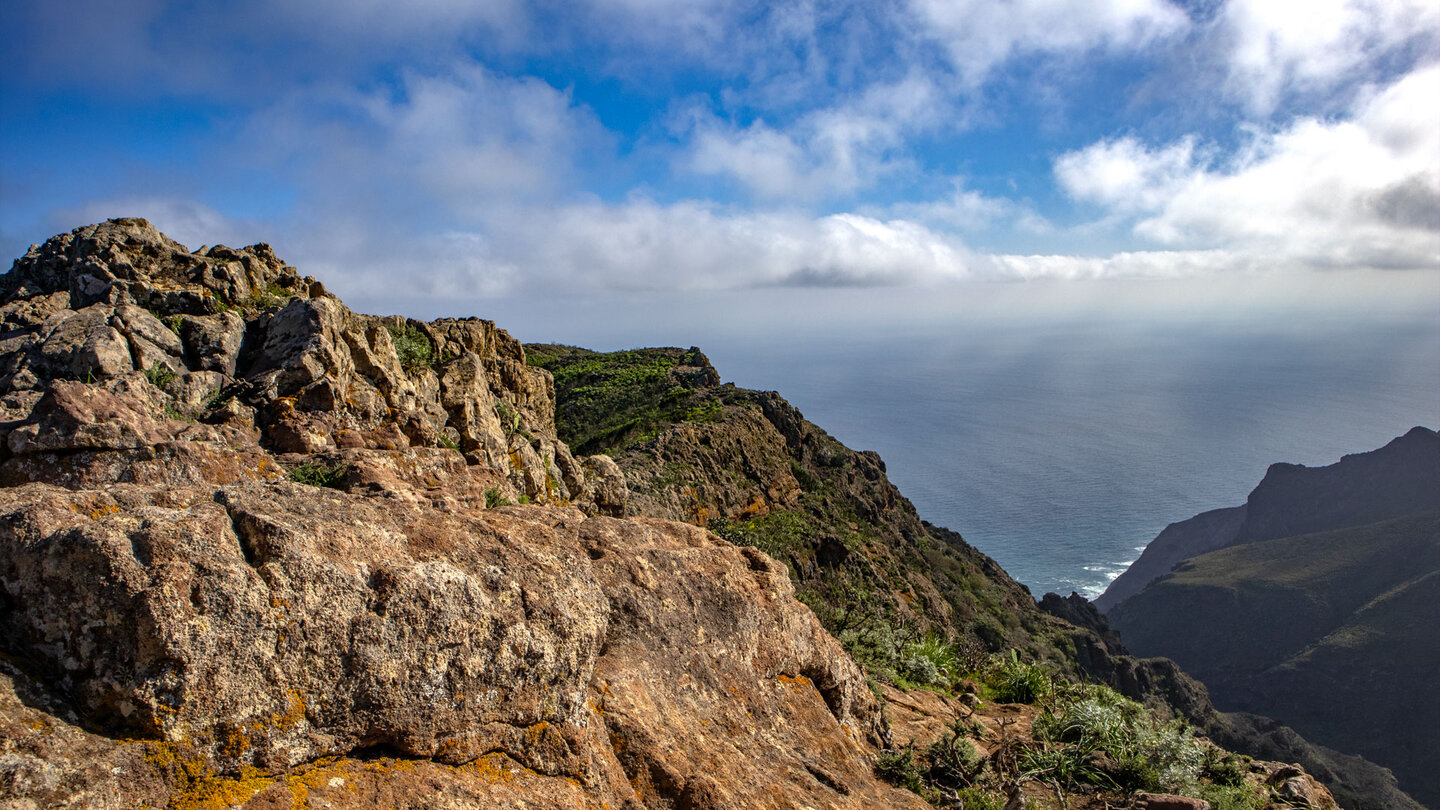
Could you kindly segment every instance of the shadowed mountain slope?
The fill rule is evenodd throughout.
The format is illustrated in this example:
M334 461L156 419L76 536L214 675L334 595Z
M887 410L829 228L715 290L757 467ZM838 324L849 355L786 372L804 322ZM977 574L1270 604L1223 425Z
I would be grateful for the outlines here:
M1225 547L1192 557L1111 608L1107 616L1128 647L1142 654L1168 656L1204 682L1219 707L1267 715L1330 747L1358 754L1393 769L1403 787L1429 806L1439 804L1440 698L1423 686L1440 680L1440 601L1435 600L1440 574L1440 446L1434 432L1418 427L1376 452L1347 457L1341 463L1316 470L1276 464L1243 510L1249 514L1237 535L1204 539L1196 544ZM1339 522L1343 528L1284 536L1275 533ZM1397 511L1411 514L1373 522L1355 523Z

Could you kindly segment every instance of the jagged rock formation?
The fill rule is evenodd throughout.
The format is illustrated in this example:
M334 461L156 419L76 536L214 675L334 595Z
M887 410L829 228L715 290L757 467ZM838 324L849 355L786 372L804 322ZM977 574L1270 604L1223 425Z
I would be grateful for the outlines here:
M576 460L553 433L553 388L548 374L526 365L521 345L489 321L444 319L431 323L354 314L312 278L300 276L263 244L236 251L222 245L190 253L142 220L122 219L78 229L31 248L1 280L0 390L7 391L3 414L13 423L27 421L35 408L56 421L46 445L34 443L23 430L9 438L3 473L6 483L70 476L79 484L98 466L153 461L157 471L191 469L170 463L173 454L205 450L220 459L253 442L276 454L330 454L320 461L343 467L356 483L385 483L386 477L428 479L468 502L494 488L500 497L579 506L591 512L619 514L624 505L605 498L624 495L612 466L602 460ZM67 424L100 416L132 422L133 412L158 405L175 421L213 424L217 429L159 426L173 435L69 438ZM50 391L48 382L66 379L110 388L109 412L68 412L73 407L92 407ZM56 469L36 469L32 456L66 449L83 452L58 458Z
M1129 647L1143 654L1168 656L1206 683L1218 706L1274 717L1326 746L1360 755L1393 769L1403 787L1426 805L1440 804L1435 752L1440 749L1440 701L1424 687L1440 674L1440 503L1440 435L1418 427L1379 450L1346 457L1336 464L1316 469L1274 464L1245 507L1230 511L1244 520L1191 520L1192 528L1209 523L1215 534L1196 533L1191 548L1218 549L1190 556L1168 573L1111 607L1108 616Z

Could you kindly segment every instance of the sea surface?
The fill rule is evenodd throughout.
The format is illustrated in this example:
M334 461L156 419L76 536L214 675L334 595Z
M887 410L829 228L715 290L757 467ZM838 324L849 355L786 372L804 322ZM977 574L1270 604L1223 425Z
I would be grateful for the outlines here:
M526 341L555 341L605 350L646 345L700 346L727 382L780 392L811 420L853 448L879 451L891 477L925 519L959 532L1033 591L1097 596L1167 524L1210 509L1241 504L1272 462L1329 465L1345 454L1373 450L1417 425L1440 428L1440 284L1410 280L1335 288L1336 281L1259 291L1211 285L983 287L923 295L892 291L769 291L704 295L503 302L478 311Z

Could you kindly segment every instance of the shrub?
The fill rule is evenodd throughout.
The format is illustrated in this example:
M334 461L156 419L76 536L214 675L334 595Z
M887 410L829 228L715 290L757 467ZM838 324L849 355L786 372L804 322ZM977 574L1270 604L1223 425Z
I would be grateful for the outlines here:
M163 387L177 378L177 373L168 366L158 361L156 361L151 367L143 372L147 380L153 385L157 387Z
M941 683L950 684L960 673L960 666L955 646L933 633L929 633L924 638L906 645L903 652L902 673L908 680L921 685Z
M299 465L289 471L289 477L293 482L311 486L335 488L341 488L344 476L344 465L329 466L317 463L307 462Z
M961 810L1002 810L1006 802L1005 797L977 789L966 787L955 792L956 806Z
M1179 721L1160 718L1143 707L1102 686L1089 686L1060 708L1058 713L1047 713L1038 718L1035 727L1037 736L1087 754L1099 749L1106 750L1112 763L1103 781L1097 781L1094 774L1076 771L1076 779L1101 784L1113 783L1126 789L1195 794L1206 762L1207 746L1195 738L1189 728Z
M915 751L912 745L900 749L882 750L877 756L874 769L877 775L890 783L918 793L923 789L922 775L915 759Z
M407 322L403 327L392 324L386 324L386 329L390 334L399 360L403 370L410 375L417 375L432 365L435 356L434 347L425 332Z
M511 505L511 502L500 493L499 489L495 487L485 489L486 508L495 508L501 506Z
M974 730L965 724L963 720L956 718L952 723L948 732L928 746L925 753L929 763L928 776L932 781L948 785L968 785L985 764L969 738Z

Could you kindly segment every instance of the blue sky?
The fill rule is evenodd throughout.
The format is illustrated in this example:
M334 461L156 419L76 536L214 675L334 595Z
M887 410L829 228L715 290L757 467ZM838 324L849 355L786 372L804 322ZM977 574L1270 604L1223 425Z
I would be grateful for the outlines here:
M271 242L282 256L346 296L376 301L395 291L438 301L629 290L669 292L824 287L936 288L973 281L1409 273L1434 294L1440 274L1440 6L1430 0L1071 0L831 2L680 0L239 2L181 3L164 0L9 2L0 11L0 240L7 259L54 233L111 216L144 215L185 244Z

